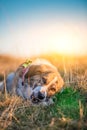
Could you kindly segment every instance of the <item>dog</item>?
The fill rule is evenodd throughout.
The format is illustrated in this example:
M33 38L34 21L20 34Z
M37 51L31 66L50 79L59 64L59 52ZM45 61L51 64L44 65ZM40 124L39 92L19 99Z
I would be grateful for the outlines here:
M28 70L23 73L24 69L24 68L23 64L18 67L16 71L9 74L8 75L6 79L6 88L7 92L13 95L15 94L23 98L24 99L30 100L33 104L37 104L42 103L46 105L54 103L53 102L51 98L53 96L57 93L61 91L63 87L64 83L63 79L59 73L56 67L49 62L49 61L42 59L37 59L31 63L30 64L25 70ZM4 86L3 82L0 86L0 90L2 91L4 90Z

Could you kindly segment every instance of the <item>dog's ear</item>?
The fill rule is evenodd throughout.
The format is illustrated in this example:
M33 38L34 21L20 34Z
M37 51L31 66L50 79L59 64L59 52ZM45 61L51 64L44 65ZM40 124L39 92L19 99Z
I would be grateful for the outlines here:
M56 92L60 92L62 90L64 83L63 79L59 73L58 72L57 78L58 78L56 82Z
M51 97L52 96L56 93L61 91L63 87L64 83L64 82L61 76L57 70L56 72L52 72L46 75L44 75L42 79L46 88L47 88L47 93L48 97Z

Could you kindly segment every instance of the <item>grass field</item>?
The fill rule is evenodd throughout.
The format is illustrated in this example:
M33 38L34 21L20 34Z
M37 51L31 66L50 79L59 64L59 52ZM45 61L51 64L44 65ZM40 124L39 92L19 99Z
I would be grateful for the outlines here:
M0 93L0 130L87 130L87 56L81 57L76 57L70 56L72 57L66 56L62 56L55 54L51 55L42 55L37 57L39 58L44 58L48 60L58 68L58 70L63 78L65 83L64 88L62 92L56 94L53 98L54 104L50 106L44 106L46 107L40 106L31 106L29 101L25 101L20 98L21 97L15 97L17 96L12 97L5 93ZM0 56L0 80L3 80L9 72L13 71L26 59L19 58L15 58L7 56ZM33 61L36 57L33 57L32 59Z

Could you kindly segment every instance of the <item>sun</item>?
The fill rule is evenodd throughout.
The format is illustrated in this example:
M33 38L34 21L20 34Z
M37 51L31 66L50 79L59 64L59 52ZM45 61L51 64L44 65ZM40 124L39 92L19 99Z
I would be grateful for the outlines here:
M81 42L80 39L81 41L80 37L79 37L74 34L72 36L72 33L68 32L66 32L64 33L52 38L51 41L52 39L53 43L51 43L51 48L50 46L51 50L55 50L53 51L63 54L74 54L81 53L80 50L81 48L82 50L81 46Z

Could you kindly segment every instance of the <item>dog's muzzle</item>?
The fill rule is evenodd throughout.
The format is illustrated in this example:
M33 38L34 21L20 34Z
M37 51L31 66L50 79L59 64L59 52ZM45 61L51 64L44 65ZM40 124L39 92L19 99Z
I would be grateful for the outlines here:
M47 92L49 87L57 81L57 77L55 77L48 85L42 86L37 86L37 87L33 89L31 96L32 97L30 97L32 102L35 103L41 102L46 100L47 96Z
M46 96L46 90L42 91L43 87L41 86L37 86L33 91L31 95L31 99L33 103L43 102L41 101L45 100Z

